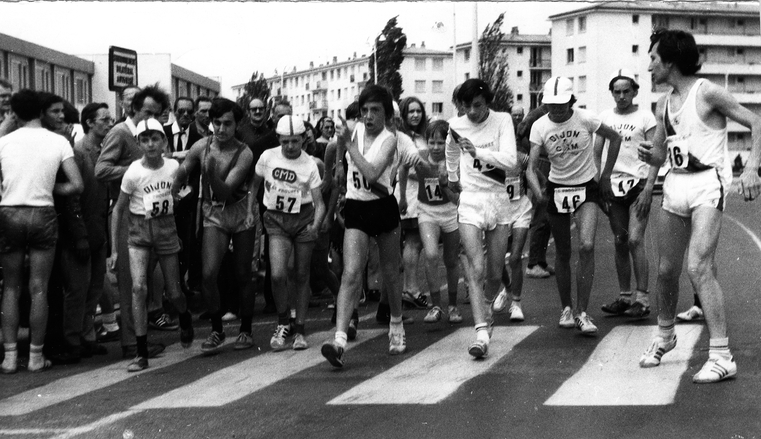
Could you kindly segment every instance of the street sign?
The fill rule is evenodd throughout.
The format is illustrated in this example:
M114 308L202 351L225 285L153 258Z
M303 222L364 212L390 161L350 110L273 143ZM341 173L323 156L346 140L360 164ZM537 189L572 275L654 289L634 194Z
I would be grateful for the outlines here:
M109 91L120 91L129 85L138 85L138 59L136 51L113 46L109 46Z

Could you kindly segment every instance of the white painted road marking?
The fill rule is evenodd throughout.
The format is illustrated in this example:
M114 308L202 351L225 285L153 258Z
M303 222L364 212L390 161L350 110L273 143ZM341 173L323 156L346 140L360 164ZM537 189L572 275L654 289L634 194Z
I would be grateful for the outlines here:
M467 348L474 339L474 332L472 328L464 328L457 331L383 373L358 385L327 403L332 405L353 404L436 404L453 393L468 380L484 373L512 350L517 344L537 330L538 326L515 326L513 327L495 327L488 355L484 360L477 361L467 354Z
M290 349L285 351L265 353L220 370L193 382L133 407L134 410L192 407L218 407L238 400L301 371L319 364L329 367L324 358L320 355L319 350L322 343L332 337L334 330L312 334L307 337L310 348L305 351L294 351ZM378 336L387 333L387 329L360 330L357 341L347 344L347 350Z
M20 416L113 385L141 374L153 371L179 363L191 357L200 353L200 343L196 343L191 349L182 349L179 344L168 346L160 356L149 360L150 367L144 371L133 373L127 373L127 365L130 360L125 360L103 367L53 381L45 385L13 396L0 401L0 414L7 416Z
M640 368L639 359L649 346L656 331L656 326L619 326L613 329L599 344L583 367L563 384L544 404L552 406L615 406L668 405L674 403L677 390L682 381L681 377L687 369L694 347L699 340L703 329L703 325L684 324L676 326L676 330L678 341L675 349L663 356L660 366L652 368Z

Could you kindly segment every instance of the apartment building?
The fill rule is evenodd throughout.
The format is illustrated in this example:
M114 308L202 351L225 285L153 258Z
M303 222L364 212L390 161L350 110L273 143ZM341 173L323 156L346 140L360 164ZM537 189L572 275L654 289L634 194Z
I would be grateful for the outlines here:
M634 72L640 85L639 95L634 101L653 110L658 99L669 87L654 85L647 70L649 62L649 38L654 28L680 29L693 33L700 50L702 65L698 75L725 87L746 107L757 113L761 110L761 33L757 4L718 2L636 2L609 2L596 4L548 17L552 23L552 74L570 77L574 82L574 91L579 106L598 112L615 105L607 88L610 76L616 68L628 68ZM750 131L734 122L728 124L730 156L745 158L750 147Z

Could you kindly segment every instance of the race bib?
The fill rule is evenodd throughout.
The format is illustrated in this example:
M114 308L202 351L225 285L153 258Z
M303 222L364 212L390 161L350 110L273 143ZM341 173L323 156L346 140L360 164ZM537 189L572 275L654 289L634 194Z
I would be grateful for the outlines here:
M170 190L162 190L160 191L153 191L144 195L143 199L145 211L146 211L145 218L150 219L166 215L173 215L173 200Z
M556 188L554 192L554 200L558 213L574 213L579 206L586 200L586 187L570 187L568 188Z
M269 194L267 206L268 209L290 214L296 214L300 212L301 204L301 189L289 189L285 188L271 187L267 194Z
M519 200L524 192L524 189L522 183L522 179L519 177L507 177L505 180L505 185L506 191L511 201Z
M424 185L425 191L428 201L443 201L442 191L439 182L439 178L424 178Z
M686 140L675 135L667 137L667 147L670 163L672 168L683 169L687 168L689 160L689 153L688 144Z
M613 192L616 197L623 197L627 195L631 189L639 183L640 179L624 174L619 174L611 177L611 188Z

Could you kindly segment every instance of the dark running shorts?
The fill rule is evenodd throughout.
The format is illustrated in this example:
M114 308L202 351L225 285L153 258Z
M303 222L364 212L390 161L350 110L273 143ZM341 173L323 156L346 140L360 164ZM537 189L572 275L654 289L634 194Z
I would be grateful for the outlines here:
M0 208L0 253L7 253L20 250L32 249L37 250L47 250L55 248L58 236L58 230L57 215L54 207L6 206Z
M400 220L400 215L396 198L393 195L380 199L368 201L363 201L347 199L344 209L344 216L346 229L358 229L364 233L371 237L376 237L382 234L391 232L399 226Z

